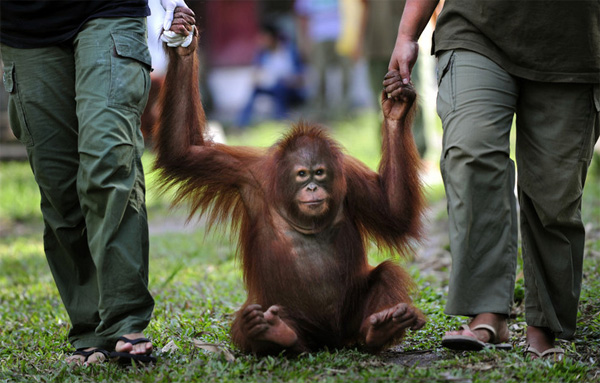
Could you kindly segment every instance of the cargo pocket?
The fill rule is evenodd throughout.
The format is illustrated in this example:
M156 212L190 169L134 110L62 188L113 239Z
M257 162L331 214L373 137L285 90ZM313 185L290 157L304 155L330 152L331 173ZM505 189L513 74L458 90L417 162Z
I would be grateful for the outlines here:
M3 83L5 91L10 95L8 105L8 111L10 122L10 126L13 133L18 140L26 146L30 147L33 146L34 142L27 123L20 96L19 96L15 82L15 67L13 62L6 64L3 69Z
M149 73L151 66L151 58L144 35L119 31L111 33L114 44L114 48L111 59L111 80L108 103L108 106L125 109L138 113L140 116L146 105L150 87L150 77Z
M437 112L442 121L451 112L455 110L455 98L454 94L455 92L454 59L455 56L454 51L444 51L438 56L437 71L436 73L437 77L438 90L437 103Z

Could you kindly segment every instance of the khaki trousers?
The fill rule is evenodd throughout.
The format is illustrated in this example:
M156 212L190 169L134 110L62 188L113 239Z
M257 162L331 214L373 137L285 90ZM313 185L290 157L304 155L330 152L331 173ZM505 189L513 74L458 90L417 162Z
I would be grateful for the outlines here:
M486 57L470 51L459 50L442 52L438 58L438 79L439 89L437 107L444 128L441 166L448 202L450 246L453 260L446 314L471 316L486 312L508 314L512 304L518 248L518 218L520 223L525 282L526 321L530 325L550 328L559 338L570 338L574 335L581 284L585 232L581 217L581 197L588 167L591 161L594 145L600 133L600 92L598 84L552 83L535 82L512 76ZM510 158L509 134L516 114L516 163L518 170L517 186L519 217L515 195L515 165Z

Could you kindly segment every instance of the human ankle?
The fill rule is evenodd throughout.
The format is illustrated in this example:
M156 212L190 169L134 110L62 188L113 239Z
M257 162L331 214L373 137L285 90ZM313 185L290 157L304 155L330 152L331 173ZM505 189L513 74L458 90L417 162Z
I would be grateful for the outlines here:
M480 313L472 318L471 324L475 325L483 323L491 325L495 327L501 326L507 323L508 316L504 314L492 313Z
M548 328L544 327L532 326L527 326L526 337L527 343L533 347L541 351L554 347L556 337L552 331Z

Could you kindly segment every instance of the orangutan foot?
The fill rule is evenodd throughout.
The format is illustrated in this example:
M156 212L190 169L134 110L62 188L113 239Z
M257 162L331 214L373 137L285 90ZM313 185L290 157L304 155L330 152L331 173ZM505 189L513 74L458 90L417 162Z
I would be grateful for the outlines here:
M363 321L362 331L365 335L365 344L368 349L373 352L378 352L385 346L394 340L402 337L407 329L417 330L423 327L426 321L417 309L406 303L401 303L394 306L371 315Z
M281 308L275 305L270 307L267 311L263 312L261 306L255 304L245 308L242 314L243 325L243 329L249 339L255 346L256 351L262 351L266 348L278 348L285 349L293 347L298 342L298 337L295 331L282 320L279 314Z

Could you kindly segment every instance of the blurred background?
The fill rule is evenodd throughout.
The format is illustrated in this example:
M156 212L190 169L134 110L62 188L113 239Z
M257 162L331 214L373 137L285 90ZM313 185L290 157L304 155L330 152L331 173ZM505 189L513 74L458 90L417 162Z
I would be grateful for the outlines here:
M275 121L285 124L302 119L329 125L368 114L375 120L380 119L378 100L381 84L393 47L404 3L400 0L187 0L187 4L194 10L200 31L201 89L203 103L212 127L220 138L237 135L261 123ZM415 134L421 154L434 158L439 134L435 105L435 61L429 53L433 19L421 40L421 53L414 74L419 93L420 111ZM150 147L149 133L157 115L155 101L161 87L167 63L159 38L164 12L158 0L149 0L152 14L148 19L148 41L153 60L152 90L146 111L142 117L142 130ZM7 95L2 87L0 91L0 159L25 159L25 151L10 132L6 110Z

